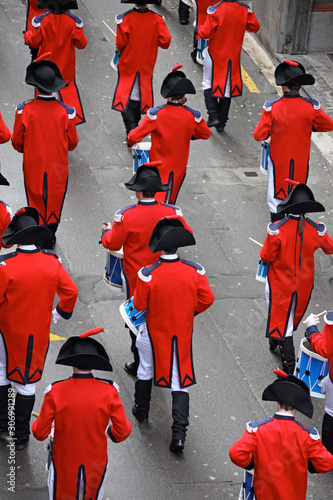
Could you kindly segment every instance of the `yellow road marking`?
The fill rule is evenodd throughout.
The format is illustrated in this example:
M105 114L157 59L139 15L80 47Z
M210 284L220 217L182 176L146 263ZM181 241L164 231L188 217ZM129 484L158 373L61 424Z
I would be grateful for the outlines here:
M50 341L61 340L66 340L66 338L61 337L57 335L50 333Z
M244 83L246 85L250 92L255 93L260 93L260 91L257 87L254 82L244 68L241 65L241 76Z

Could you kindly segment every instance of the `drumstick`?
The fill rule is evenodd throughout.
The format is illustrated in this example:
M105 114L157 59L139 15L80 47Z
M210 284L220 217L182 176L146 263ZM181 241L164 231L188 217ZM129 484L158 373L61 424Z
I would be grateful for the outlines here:
M323 312L322 310L322 312L315 315L314 316L314 317L318 318L317 317L321 316L327 312L325 309ZM303 324L307 323L305 322L307 321L303 321Z
M32 417L33 416L36 418L40 417L39 416L39 414L38 413L33 411L32 413Z
M262 244L250 237L249 236L249 240L250 240L256 244L261 247L263 247L263 244Z
M116 34L104 20L102 21L106 27L110 30L115 37L116 37Z

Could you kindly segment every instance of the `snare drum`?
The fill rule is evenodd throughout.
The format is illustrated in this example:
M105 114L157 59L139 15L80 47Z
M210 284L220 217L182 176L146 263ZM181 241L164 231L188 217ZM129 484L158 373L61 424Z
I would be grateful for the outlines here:
M203 52L206 47L208 47L208 39L206 39L198 38L197 50L196 59L198 63L203 65L204 63L204 59Z
M111 61L110 64L113 69L117 71L118 67L120 52L116 49L114 56Z
M269 265L271 264L263 262L260 258L255 279L262 282L266 282L267 275L269 267Z
M256 498L254 492L253 484L254 480L254 475L253 470L250 471L244 470L244 481L241 487L240 493L239 496L239 500L255 500Z
M268 140L264 140L262 143L262 149L261 160L260 169L261 173L265 174L266 176L268 173L268 159L270 152L270 141Z
M133 173L136 173L138 167L145 163L150 161L150 156L151 142L141 142L134 145L133 145L132 149L133 153Z
M121 249L118 251L112 251L108 250L104 275L104 280L108 285L113 286L119 288L123 288L123 250Z
M132 297L120 305L119 308L120 313L125 322L132 332L137 336L139 332L139 327L146 322L146 310L142 311L136 310L133 305L133 297Z
M328 373L328 360L313 351L308 341L304 338L301 342L298 354L296 366L294 374L297 378L303 380L310 389L310 394L312 397L325 398L324 388L320 386L321 381L325 378Z

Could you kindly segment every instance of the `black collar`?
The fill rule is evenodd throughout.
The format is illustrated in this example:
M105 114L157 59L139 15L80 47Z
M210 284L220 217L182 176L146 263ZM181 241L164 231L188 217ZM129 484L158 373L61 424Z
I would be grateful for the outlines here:
M140 200L136 203L139 205L146 206L150 206L158 204L158 201L154 199L154 200L149 201L145 202Z
M284 92L283 97L288 98L298 98L300 97L300 93L297 91L286 91L288 92Z
M295 417L292 415L284 415L274 414L273 418L277 419L286 420L290 420L295 421Z
M166 105L167 103L167 105L176 106L184 106L180 103L172 102L171 101L167 101Z
M165 259L164 260L163 255L161 255L160 258L163 262L164 263L174 263L180 261L180 259L177 255L177 257L173 259Z
M37 253L41 251L41 248L39 247L35 248L37 249L32 250L28 250L22 249L19 247L18 246L16 251L19 253L23 253L30 254Z
M93 374L91 373L87 374L73 373L72 378L79 379L89 379L94 378Z

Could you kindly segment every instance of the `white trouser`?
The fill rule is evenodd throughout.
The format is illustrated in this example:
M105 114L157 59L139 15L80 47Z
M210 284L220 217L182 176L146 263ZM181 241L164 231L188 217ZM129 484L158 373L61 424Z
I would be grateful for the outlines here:
M274 173L273 164L270 156L268 156L268 173L269 177L268 181L267 202L271 212L273 213L277 213L277 207L280 202L283 201L274 197Z
M210 55L208 51L208 47L206 47L203 51L204 62L203 73L202 90L210 89L212 86L212 60ZM230 71L227 76L227 78L224 97L230 97L231 80L230 75Z
M3 386L12 384L18 393L22 395L29 396L35 394L36 387L36 383L28 384L24 385L19 383L13 382L6 378L7 371L6 370L7 364L6 353L2 335L0 335L0 386Z
M293 335L294 325L294 321L296 302L296 298L294 294L292 301L290 313L289 315L287 328L286 333L286 337L290 337ZM269 303L270 295L270 290L268 280L266 281L265 290L265 296L268 303Z
M137 372L137 378L141 380L149 380L153 378L154 374L154 369L152 349L150 340L146 324L143 324L141 328L136 340L136 346L139 352L139 360L140 358L139 366ZM176 354L174 349L173 354L173 365L171 385L171 391L177 391L188 392L188 388L181 388L179 379L178 364Z
M131 92L130 99L134 101L140 101L140 92L139 81L139 77L140 76L136 75L133 87Z
M325 412L328 414L332 417L333 417L333 385L332 381L329 376L327 376L326 383L326 393Z

